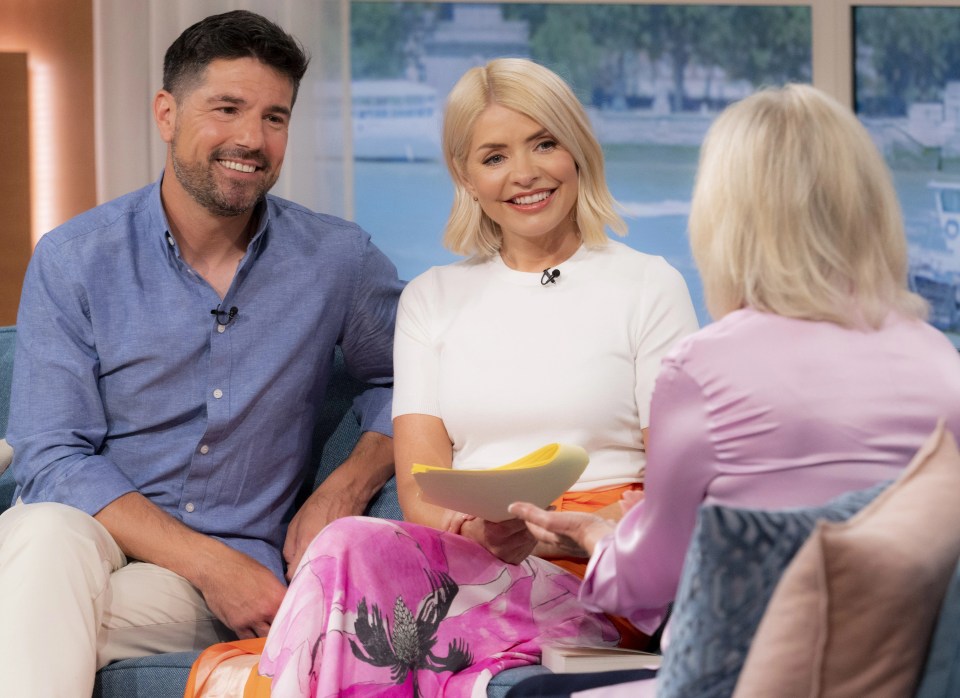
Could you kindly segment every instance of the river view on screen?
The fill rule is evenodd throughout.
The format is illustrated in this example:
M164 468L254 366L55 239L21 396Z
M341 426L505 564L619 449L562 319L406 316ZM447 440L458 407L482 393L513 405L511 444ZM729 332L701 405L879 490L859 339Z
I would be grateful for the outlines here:
M409 280L431 266L453 261L458 258L442 249L441 236L452 199L452 190L444 164L440 161L414 162L357 161L355 168L357 222L370 232L378 246L397 264L401 277ZM702 298L702 287L690 253L686 233L686 224L698 153L696 147L624 146L606 148L608 179L615 197L624 206L630 231L624 242L640 251L663 256L685 276L702 325L710 321ZM949 177L921 170L894 170L894 176L903 211L914 270L922 281L924 264L938 265L940 258L959 260L947 243L952 239L940 222L934 200L939 191L929 184ZM948 326L938 320L936 306L930 319L946 330ZM935 293L939 290L922 287L920 292Z

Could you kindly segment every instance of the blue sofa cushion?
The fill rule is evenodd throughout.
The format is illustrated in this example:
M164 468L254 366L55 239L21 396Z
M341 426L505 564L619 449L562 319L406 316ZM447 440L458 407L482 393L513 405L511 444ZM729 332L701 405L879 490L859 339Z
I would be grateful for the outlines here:
M156 698L168 696L182 696L191 667L200 652L185 652L154 655L123 660L112 663L97 672L92 698Z
M848 519L873 500L890 483L885 483L869 489L845 494L820 507L765 511L711 505L701 507L691 543L688 549L670 623L670 639L658 677L657 698L728 696L732 694L752 638L781 574L820 520L841 521Z
M936 627L917 694L917 698L953 698L960 695L960 562L959 560L940 610Z
M550 670L540 665L528 665L508 669L495 675L487 686L487 698L505 698L510 688L521 681L536 675L551 673Z
M190 670L200 652L185 652L148 656L117 661L101 669L97 674L92 698L157 698L163 696L181 696L186 685ZM487 698L504 698L513 685L526 678L550 671L539 664L509 669L494 676L488 686Z
M358 417L351 409L353 400L369 386L347 375L341 352L338 347L335 354L333 375L313 435L313 458L307 469L300 495L298 506L350 454L361 434ZM371 516L402 521L402 513L399 506L395 478L391 478L369 505L364 513Z

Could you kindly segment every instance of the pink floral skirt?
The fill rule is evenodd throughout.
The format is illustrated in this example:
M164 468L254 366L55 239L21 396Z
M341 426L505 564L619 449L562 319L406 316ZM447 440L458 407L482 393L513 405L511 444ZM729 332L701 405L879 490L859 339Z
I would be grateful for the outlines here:
M258 667L261 674L272 677L272 697L372 697L407 696L485 697L488 682L498 672L516 666L539 663L542 644L560 639L587 644L616 644L620 635L606 616L586 611L577 600L580 579L549 562L532 556L519 565L508 565L468 539L415 524L363 517L349 517L332 522L308 547L272 626Z

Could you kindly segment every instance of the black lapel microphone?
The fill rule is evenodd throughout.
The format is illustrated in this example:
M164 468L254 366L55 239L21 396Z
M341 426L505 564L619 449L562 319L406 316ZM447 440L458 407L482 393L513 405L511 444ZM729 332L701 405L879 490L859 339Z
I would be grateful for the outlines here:
M232 320L238 315L238 306L233 306L228 310L221 310L219 304L216 309L212 309L210 313L215 316L218 323L224 326L229 325Z
M549 284L555 284L557 279L560 274L560 270L555 268L556 269L551 270L548 268L543 270L543 273L540 282L542 286L546 286Z

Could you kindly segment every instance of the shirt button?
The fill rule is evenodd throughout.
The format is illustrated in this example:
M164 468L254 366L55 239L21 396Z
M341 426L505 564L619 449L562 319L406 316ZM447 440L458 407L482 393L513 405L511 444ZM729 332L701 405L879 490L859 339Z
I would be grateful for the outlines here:
M203 445L202 445L200 449L200 453L206 455L209 451L209 446L205 444Z
M189 513L191 513L195 510L195 506L192 502L188 502L185 506L185 510Z
M217 329L218 333L224 333L226 328L226 326L222 324L218 324Z
M223 394L222 390L218 388L213 391L213 396L217 399L218 399L222 398Z
M168 233L167 236L167 240L168 244L172 247L175 243L174 239L172 235Z

